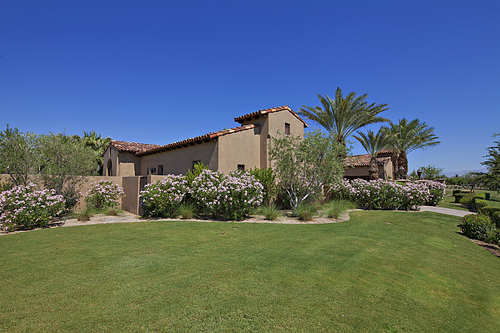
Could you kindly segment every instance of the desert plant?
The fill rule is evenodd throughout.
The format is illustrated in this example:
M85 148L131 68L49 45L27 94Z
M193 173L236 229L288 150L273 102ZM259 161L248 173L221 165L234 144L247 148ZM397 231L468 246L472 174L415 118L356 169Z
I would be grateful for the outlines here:
M268 220L273 221L278 219L282 214L278 206L273 203L270 203L259 207L258 213L264 215L266 220Z
M323 210L325 214L326 212L327 217L330 218L336 219L348 210L351 209L355 208L355 203L354 205L351 201L345 200L333 200L323 206Z
M183 219L191 219L196 217L196 206L192 203L181 203L177 208L176 213Z
M188 192L187 181L183 176L173 175L168 175L163 179L151 184L146 185L143 191L140 192L142 199L141 205L143 210L143 216L154 217L175 217L176 211L178 207L183 201Z

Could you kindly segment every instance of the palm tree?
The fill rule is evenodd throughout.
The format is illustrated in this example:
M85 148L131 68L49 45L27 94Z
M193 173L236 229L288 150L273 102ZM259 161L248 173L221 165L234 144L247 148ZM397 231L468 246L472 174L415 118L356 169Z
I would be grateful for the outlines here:
M102 175L103 169L103 162L102 155L110 142L112 138L106 137L108 138L102 138L100 134L93 130L89 132L84 131L84 135L82 139L85 146L90 148L97 152L98 174Z
M375 134L372 130L368 130L366 135L358 130L359 136L353 135L353 137L359 141L366 151L371 157L370 161L369 176L369 180L375 180L379 178L378 165L376 158L380 150L387 147L391 143L393 139L393 135L385 133L381 129Z
M405 118L399 120L399 122L395 124L391 122L388 127L382 127L381 130L387 134L393 134L393 139L391 145L396 154L394 161L393 159L394 170L394 174L397 175L400 167L403 167L404 176L408 174L408 162L407 155L411 152L418 149L424 149L438 145L440 143L439 139L434 133L434 128L428 126L425 122L421 122L417 119L409 121Z
M389 122L389 119L376 116L380 113L388 109L388 104L369 104L365 101L369 94L364 94L357 97L355 92L350 92L344 99L341 89L337 88L335 94L335 99L333 100L327 95L324 97L318 94L318 98L320 99L322 106L311 107L305 106L299 109L298 113L303 116L318 123L336 138L337 142L342 143L345 147L347 138L355 131L367 125L382 122Z

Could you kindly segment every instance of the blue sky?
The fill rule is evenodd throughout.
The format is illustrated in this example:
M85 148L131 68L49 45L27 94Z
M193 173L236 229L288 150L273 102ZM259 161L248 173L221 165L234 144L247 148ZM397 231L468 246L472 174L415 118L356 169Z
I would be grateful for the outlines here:
M0 3L0 99L1 131L8 125L36 133L61 132L82 135L84 131L93 130L117 140L164 144L238 125L232 118L262 109L288 104L296 112L302 105L315 106L319 104L316 94L333 96L337 86L345 92L368 93L368 103L389 103L390 109L380 115L396 121L403 117L422 120L434 128L442 143L437 147L409 154L410 171L426 164L444 168L446 173L480 169L487 147L493 143L492 134L500 132L500 1L424 1L215 1L43 1L5 0ZM360 143L353 143L353 154L365 153ZM311 129L320 126L310 121Z

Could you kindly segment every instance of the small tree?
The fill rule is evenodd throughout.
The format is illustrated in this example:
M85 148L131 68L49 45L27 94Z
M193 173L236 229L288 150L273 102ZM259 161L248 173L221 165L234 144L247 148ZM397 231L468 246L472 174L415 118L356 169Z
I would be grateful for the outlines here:
M420 169L422 172L421 177L422 179L433 180L439 179L442 178L446 178L443 174L444 168L440 168L430 165L427 166L421 166Z
M40 136L40 152L42 161L40 169L40 177L45 187L53 189L57 192L55 193L64 195L65 190L73 189L81 183L85 176L96 174L97 170L97 163L96 154L91 148L85 147L83 143L79 140L61 133L55 134L51 133L47 135Z
M29 182L29 175L38 172L39 163L38 138L34 133L26 132L28 133L19 132L18 128L10 128L8 124L6 130L0 132L0 173L9 173L10 179L15 186L22 185L27 185Z
M277 138L272 138L272 145L270 149L270 158L274 163L273 167L275 171L282 191L285 193L291 208L295 211L301 203L312 202L322 194L323 186L329 186L342 178L344 167L344 162L345 148L343 144L338 142L332 134L324 135L319 129L305 134L304 139L290 135L282 135Z
M394 135L387 134L383 132L379 128L379 131L375 134L372 130L368 130L366 135L359 131L357 132L359 136L353 135L353 137L359 141L370 156L369 179L371 180L375 180L379 179L379 170L378 163L376 159L378 154L380 150L387 147L390 143Z

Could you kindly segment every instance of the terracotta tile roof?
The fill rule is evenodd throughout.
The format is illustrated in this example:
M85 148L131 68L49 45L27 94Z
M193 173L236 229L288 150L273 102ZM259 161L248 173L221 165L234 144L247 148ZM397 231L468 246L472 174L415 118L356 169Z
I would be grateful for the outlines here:
M377 155L383 155L392 154L393 150L391 149L381 149L378 153Z
M370 166L371 155L367 154L362 154L364 155L359 155L349 156L346 158L346 162L348 166L353 167L363 167ZM377 157L377 164L380 166L384 165L387 161L391 160L391 157Z
M233 119L236 122L242 123L245 120L255 116L258 116L270 113L277 112L285 110L287 110L293 114L296 117L303 123L305 127L309 127L307 123L301 118L287 105L283 106L260 110L252 113L246 114L242 116Z
M255 128L261 126L258 124L250 124L238 127L219 131L215 132L211 132L207 134L184 140L161 146L156 145L156 147L154 148L139 152L136 153L136 155L141 156L148 155L179 148L188 146L193 145L197 143L207 142L218 137L238 132Z
M149 144L130 142L125 141L111 140L111 141L108 146L111 145L121 152L127 152L140 153L157 147L160 145L153 144Z

